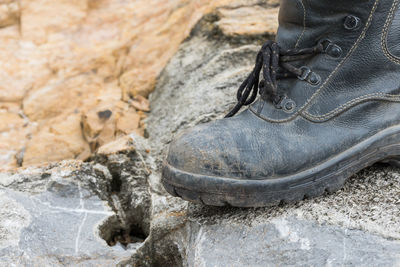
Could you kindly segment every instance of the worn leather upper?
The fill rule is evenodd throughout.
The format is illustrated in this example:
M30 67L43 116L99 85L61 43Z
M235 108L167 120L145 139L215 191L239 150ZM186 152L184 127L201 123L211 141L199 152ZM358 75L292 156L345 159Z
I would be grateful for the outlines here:
M296 63L298 67L307 66L321 77L321 83L316 86L295 78L280 80L278 85L297 106L290 112L280 109L267 100L259 99L245 111L234 117L198 126L185 133L171 144L167 162L178 169L193 173L243 179L270 179L299 172L323 162L378 132L400 122L400 19L399 0L282 0L277 41L280 46L288 49L314 46L319 40L328 39L342 49L340 57L333 57L328 54L319 54L308 60Z

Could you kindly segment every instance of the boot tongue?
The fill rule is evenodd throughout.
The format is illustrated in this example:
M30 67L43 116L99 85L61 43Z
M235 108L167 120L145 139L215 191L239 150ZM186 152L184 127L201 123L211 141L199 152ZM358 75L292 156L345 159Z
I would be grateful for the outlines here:
M301 0L296 1L292 0L281 0L280 10L279 15L279 25L278 32L276 40L281 47L285 49L290 49L298 47L299 44L304 33L305 8Z

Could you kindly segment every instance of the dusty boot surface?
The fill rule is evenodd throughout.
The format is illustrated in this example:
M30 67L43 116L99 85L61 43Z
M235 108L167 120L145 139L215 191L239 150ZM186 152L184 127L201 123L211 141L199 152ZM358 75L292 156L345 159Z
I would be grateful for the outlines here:
M181 135L171 143L168 155L164 163L162 182L168 192L190 201L218 206L229 205L241 207L255 207L300 200L304 198L322 195L325 191L333 192L341 188L348 177L373 163L381 161L397 164L400 157L400 15L399 0L316 0L302 1L282 0L279 18L280 24L276 42L268 41L258 53L254 69L238 90L238 103L226 118L192 128ZM248 106L243 112L237 113L244 106Z

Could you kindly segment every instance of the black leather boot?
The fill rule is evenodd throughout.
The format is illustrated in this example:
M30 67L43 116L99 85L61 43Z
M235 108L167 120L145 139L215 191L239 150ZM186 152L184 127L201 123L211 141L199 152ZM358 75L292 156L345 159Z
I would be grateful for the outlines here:
M252 207L299 200L320 195L327 191L332 192L341 188L348 177L362 169L378 161L396 162L400 155L400 17L399 0L281 0L280 25L276 42L267 42L258 54L254 70L244 82L238 92L238 104L225 119L198 126L184 133L170 145L168 156L163 166L162 181L168 192L187 200L216 206L225 205ZM249 107L242 113L235 115L243 105Z

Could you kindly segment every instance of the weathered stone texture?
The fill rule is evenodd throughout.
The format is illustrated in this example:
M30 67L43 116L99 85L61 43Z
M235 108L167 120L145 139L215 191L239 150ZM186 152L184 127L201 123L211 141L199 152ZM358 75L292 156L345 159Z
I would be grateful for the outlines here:
M122 260L128 259L142 243L149 233L151 200L147 184L148 171L146 166L153 161L147 159L146 141L137 136L130 135L119 141L118 152L102 150L94 162L86 163L75 161L66 161L39 168L32 167L13 173L0 173L0 266L114 266Z

